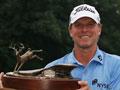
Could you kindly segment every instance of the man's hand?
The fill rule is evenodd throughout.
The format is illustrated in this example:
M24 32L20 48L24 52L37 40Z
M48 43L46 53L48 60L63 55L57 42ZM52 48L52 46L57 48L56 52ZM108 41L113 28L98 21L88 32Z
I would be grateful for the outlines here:
M3 88L2 81L2 77L4 73L2 73L4 72L0 73L0 88Z
M79 86L80 84L80 89L76 89L79 90L90 90L90 86L89 88L88 83L87 81L78 81Z

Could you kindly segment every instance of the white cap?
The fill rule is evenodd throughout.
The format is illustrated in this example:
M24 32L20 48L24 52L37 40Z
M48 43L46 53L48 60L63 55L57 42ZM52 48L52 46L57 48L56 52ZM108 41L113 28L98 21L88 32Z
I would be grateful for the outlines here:
M69 25L74 23L75 21L83 17L88 17L94 20L97 24L100 23L100 17L98 12L95 8L95 7L85 4L81 4L83 5L76 6L73 10L70 15L70 18Z

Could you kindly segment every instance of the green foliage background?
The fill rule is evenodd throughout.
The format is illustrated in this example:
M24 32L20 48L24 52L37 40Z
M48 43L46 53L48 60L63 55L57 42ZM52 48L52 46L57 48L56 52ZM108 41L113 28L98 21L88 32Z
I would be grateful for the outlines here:
M16 62L15 53L8 48L11 43L16 43L20 42L24 44L26 48L38 49L42 49L45 50L41 53L41 57L45 58L42 62L39 60L33 60L26 62L22 68L23 69L34 69L43 67L48 63L64 55L72 50L72 42L67 30L69 21L69 15L73 7L74 7L80 4L85 3L95 6L99 12L100 13L103 26L103 29L101 37L99 44L99 47L107 52L116 54L120 55L120 51L119 53L120 47L119 45L120 41L120 23L120 0L0 0L0 71L8 72L13 70Z

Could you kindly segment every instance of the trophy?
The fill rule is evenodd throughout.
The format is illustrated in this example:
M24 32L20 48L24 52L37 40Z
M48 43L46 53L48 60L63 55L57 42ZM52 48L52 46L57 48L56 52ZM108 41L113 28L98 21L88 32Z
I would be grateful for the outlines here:
M20 70L20 69L24 63L28 61L29 60L33 60L31 59L36 58L42 60L42 58L35 54L33 53L39 53L43 51L41 50L31 50L29 47L28 50L24 53L22 52L24 48L24 45L21 43L19 44L19 48L16 48L16 45L11 45L10 48L11 48L15 51L17 62L13 71L14 72L8 72L3 76L2 81L3 86L7 88L12 88L16 90L75 90L81 87L77 84L78 80L72 78L71 74L70 73L72 69L73 71L73 69L78 66L71 64L61 64L53 66L47 68L43 68L32 70Z

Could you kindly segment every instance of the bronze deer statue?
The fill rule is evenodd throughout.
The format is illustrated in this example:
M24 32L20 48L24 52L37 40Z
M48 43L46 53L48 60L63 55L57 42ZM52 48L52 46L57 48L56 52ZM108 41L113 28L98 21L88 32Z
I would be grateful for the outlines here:
M28 50L24 53L22 54L23 49L25 48L23 44L21 42L18 49L17 47L16 49L16 44L10 46L9 48L13 49L15 51L17 62L15 66L13 73L14 71L14 73L19 71L23 64L29 60L34 59L32 58L36 58L42 60L42 58L41 58L37 55L33 53L38 52L42 52L41 48L40 50L31 50L29 47Z

